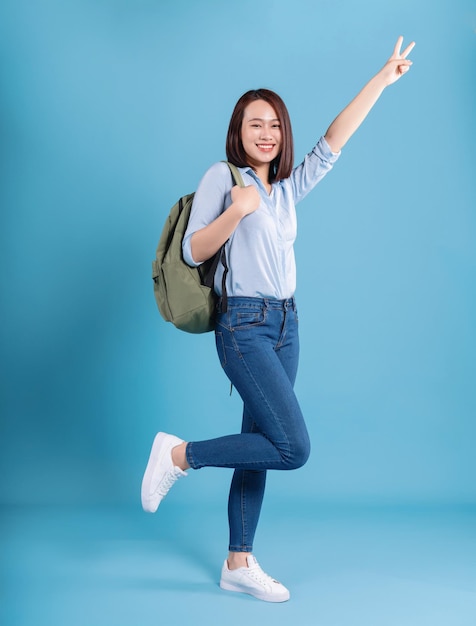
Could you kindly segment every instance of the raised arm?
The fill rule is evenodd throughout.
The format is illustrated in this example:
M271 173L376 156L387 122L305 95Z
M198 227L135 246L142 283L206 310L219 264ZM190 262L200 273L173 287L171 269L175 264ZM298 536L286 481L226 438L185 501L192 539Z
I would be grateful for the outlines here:
M383 67L364 87L342 112L336 117L327 130L325 138L333 152L339 152L364 120L386 87L401 78L409 69L412 64L407 58L416 43L411 43L401 52L403 37L400 35L394 48L392 55Z

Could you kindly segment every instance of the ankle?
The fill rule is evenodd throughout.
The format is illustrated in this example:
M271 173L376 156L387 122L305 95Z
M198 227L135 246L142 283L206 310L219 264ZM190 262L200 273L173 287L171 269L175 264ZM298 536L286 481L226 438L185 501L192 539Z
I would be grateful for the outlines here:
M190 466L187 461L186 454L186 450L187 442L183 442L183 443L173 448L171 452L172 459L173 465L179 468L184 471L190 468Z
M249 552L229 552L227 561L228 565L228 569L231 570L237 569L243 567L248 567L247 557L252 553Z

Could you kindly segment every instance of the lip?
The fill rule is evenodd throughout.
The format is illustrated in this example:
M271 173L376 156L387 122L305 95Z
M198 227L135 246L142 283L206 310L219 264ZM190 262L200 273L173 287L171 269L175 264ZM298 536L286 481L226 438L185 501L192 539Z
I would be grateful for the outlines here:
M275 148L275 144L256 144L257 148L261 151L265 152L269 152L273 150Z

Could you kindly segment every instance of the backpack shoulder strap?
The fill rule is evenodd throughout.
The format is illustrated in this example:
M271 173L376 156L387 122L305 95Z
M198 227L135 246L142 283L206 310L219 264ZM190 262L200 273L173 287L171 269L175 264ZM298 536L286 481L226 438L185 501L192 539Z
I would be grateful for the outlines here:
M240 172L238 168L233 164L227 161L223 161L226 162L230 170L234 183L240 187L245 187L245 185Z
M222 289L221 308L222 312L227 312L227 301L226 280L228 272L228 264L227 264L225 244L221 247L220 255L220 259L224 269L222 277ZM224 161L228 166L230 170L233 182L240 187L245 187L245 185L240 172L236 166L228 161Z

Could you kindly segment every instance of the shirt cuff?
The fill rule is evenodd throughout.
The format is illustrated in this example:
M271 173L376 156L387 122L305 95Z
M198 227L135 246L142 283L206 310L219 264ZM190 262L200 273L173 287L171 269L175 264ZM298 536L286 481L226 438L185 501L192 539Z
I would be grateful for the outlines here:
M196 263L192 257L191 246L191 240L193 233L191 233L183 239L182 244L182 252L184 260L186 264L192 267L198 267L202 263Z
M330 147L324 136L322 136L318 142L316 148L324 160L328 161L333 164L339 157L341 155L341 151L337 152L333 152Z

